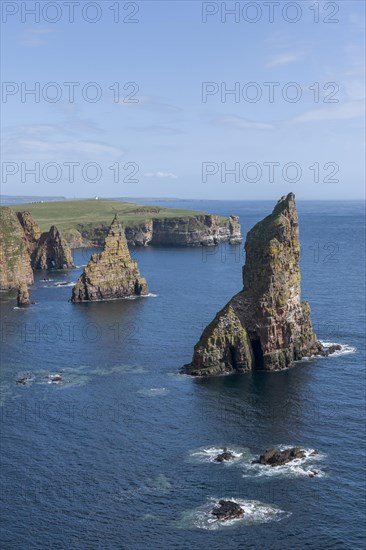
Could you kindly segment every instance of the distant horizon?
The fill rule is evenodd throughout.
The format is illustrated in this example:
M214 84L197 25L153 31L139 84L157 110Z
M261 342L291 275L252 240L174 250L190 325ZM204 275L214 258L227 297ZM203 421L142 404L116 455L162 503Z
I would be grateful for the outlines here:
M58 199L53 202L72 201L79 201L96 200L100 201L109 200L150 200L173 201L196 201L235 202L241 201L250 202L268 202L279 199L282 195L278 195L277 199L275 198L235 198L222 199L218 198L193 198L171 197L158 197L148 196L144 197L128 196L123 196L119 197L113 196L105 196L96 198L94 197L70 197L55 195L0 195L0 202L4 199L38 199L42 200L53 199ZM300 198L294 193L297 201L306 202L366 202L366 197L347 199L332 199L322 198L316 199Z

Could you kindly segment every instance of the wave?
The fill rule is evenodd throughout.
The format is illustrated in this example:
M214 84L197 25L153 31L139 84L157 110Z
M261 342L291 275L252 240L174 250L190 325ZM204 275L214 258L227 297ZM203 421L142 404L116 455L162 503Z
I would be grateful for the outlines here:
M325 455L311 448L301 448L305 453L304 458L300 458L279 466L273 466L253 463L251 462L259 457L255 456L252 456L250 461L245 464L245 472L243 475L244 478L253 477L317 477L325 477L325 472L313 466L313 464L324 459ZM288 445L280 445L276 447L283 450L293 447Z
M339 345L341 346L341 350L337 350L333 353L326 357L332 357L339 356L347 354L354 353L358 350L357 349L356 347L348 346L350 345L346 344L337 343L320 341L322 345L326 348L328 348L331 346L335 345Z
M77 283L75 282L55 282L53 286L56 287L72 287Z
M292 512L286 512L276 506L253 500L246 500L229 497L225 497L225 500L230 500L240 505L244 511L244 515L240 518L225 521L221 521L215 518L212 514L212 509L216 507L221 499L211 498L202 506L183 514L181 521L179 523L179 528L191 528L193 527L206 530L215 530L225 528L238 526L240 524L251 524L266 523L274 521L279 521L290 516Z
M207 463L211 462L215 464L220 465L224 464L228 466L236 463L245 457L247 457L250 453L248 449L240 447L233 445L222 445L224 446L210 447L202 447L196 450L192 451L189 456L192 461L196 462ZM218 454L222 453L225 446L229 452L230 450L234 456L234 459L220 463L221 462L214 461Z
M153 397L161 396L165 395L169 393L168 389L164 387L159 387L161 388L147 388L139 390L138 391L137 393L144 396Z

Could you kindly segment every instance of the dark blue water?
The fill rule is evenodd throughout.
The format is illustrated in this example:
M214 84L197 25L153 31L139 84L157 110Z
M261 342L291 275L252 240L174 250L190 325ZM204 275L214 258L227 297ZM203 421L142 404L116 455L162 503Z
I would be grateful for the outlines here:
M364 423L365 372L364 367L364 277L365 273L363 204L359 203L305 203L298 203L302 250L302 292L312 305L312 319L320 340L344 344L343 352L334 357L305 361L289 371L194 380L178 374L179 368L191 359L193 347L205 325L241 286L242 248L223 245L215 249L146 248L133 251L155 297L75 306L68 302L72 286L55 286L56 281L75 281L82 269L51 273L49 283L38 274L31 295L36 304L27 309L15 309L14 293L2 293L2 438L1 479L3 504L2 525L2 549L52 548L154 549L223 548L324 549L363 548L365 544ZM318 456L270 474L249 462L270 445L298 445L321 452ZM241 216L243 233L273 209L272 202L196 202L186 207ZM225 497L238 498L248 509L244 521L215 529L208 521L212 500ZM230 445L238 451L238 460L230 466L209 461L216 447ZM15 378L30 371L34 379L27 386L15 385ZM62 371L64 385L48 384L47 375ZM76 265L85 264L90 251L74 251ZM320 473L312 479L307 473L314 468Z

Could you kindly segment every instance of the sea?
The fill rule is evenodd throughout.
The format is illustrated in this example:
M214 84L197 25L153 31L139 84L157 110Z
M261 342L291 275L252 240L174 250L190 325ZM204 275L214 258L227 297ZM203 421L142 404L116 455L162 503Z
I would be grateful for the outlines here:
M130 249L150 287L149 297L85 304L70 303L72 287L95 249L73 250L75 270L38 272L30 292L33 306L17 309L15 292L1 291L1 496L2 500L1 531L2 549L121 549L125 550L246 549L365 549L365 222L363 202L298 201L301 250L302 298L310 302L314 329L322 342L341 344L342 349L329 357L303 360L287 371L195 378L179 373L182 366L191 360L194 346L206 325L242 286L243 245L229 246L226 242L211 248L150 247ZM243 235L273 209L274 201L163 201L163 206L194 209L224 215L240 215ZM288 465L273 468L251 463L266 449L270 447L301 446L306 456ZM241 519L217 523L211 510L221 498L240 502L245 512ZM224 446L234 451L235 459L229 463L218 463L213 460ZM157 199L144 204L160 204ZM24 385L15 381L26 377Z

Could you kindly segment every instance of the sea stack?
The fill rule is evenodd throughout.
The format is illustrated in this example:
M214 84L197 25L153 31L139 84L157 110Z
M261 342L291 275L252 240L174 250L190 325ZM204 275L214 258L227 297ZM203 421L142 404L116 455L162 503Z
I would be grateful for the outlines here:
M215 375L233 372L248 372L252 370L260 370L273 371L288 368L296 361L309 356L326 354L322 344L318 341L312 329L309 304L300 300L300 269L299 264L300 252L298 222L294 193L290 193L279 200L272 213L253 227L248 233L245 244L246 258L243 274L244 287L217 315L204 331L194 350L192 362L184 367L184 371L192 375Z
M141 277L138 267L137 262L131 259L123 227L120 223L116 215L110 227L105 240L104 249L100 254L93 254L89 262L73 289L71 301L78 302L108 300L123 298L133 296L147 295L149 291L145 278Z
M30 300L28 287L26 283L21 283L19 286L18 290L17 299L17 303L18 307L26 306L30 304Z
M48 232L42 233L31 257L32 265L33 269L66 269L73 268L72 254L68 244L61 234L57 227L53 225Z

